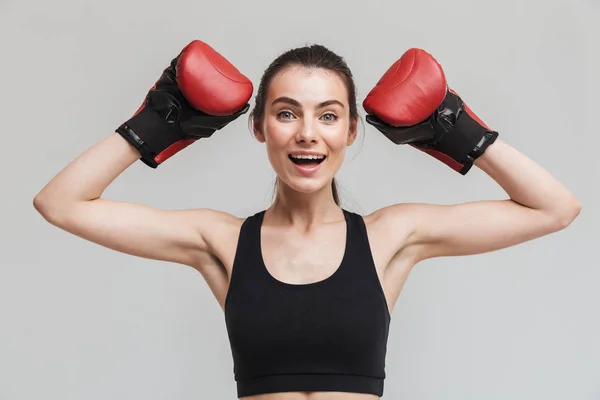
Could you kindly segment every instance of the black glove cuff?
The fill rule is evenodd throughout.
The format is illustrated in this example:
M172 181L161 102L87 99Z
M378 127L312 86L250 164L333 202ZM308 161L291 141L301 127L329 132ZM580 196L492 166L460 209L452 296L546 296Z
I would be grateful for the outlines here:
M142 161L147 165L153 168L157 168L159 164L155 161L155 157L172 144L181 139L176 135L174 125L165 121L157 112L146 106L134 116L116 129L117 132L140 152Z
M434 149L452 158L463 166L461 174L465 175L473 165L476 159L480 157L490 145L494 143L498 136L497 132L491 131L474 119L466 110L465 106L458 96L449 92L447 97L443 104L455 104L459 107L454 112L457 116L451 130L443 135L437 143L424 147Z
M486 131L484 135L476 146L468 156L468 157L474 161L481 156L482 156L488 147L495 142L499 135L498 132L492 131Z

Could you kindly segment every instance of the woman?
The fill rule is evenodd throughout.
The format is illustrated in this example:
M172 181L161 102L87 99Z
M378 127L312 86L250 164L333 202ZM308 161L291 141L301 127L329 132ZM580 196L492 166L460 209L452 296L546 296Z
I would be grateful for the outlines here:
M276 199L270 207L245 219L211 209L164 211L142 205L105 200L101 195L110 183L138 159L155 168L200 138L207 138L247 111L252 88L247 78L207 44L195 40L176 57L147 95L141 109L111 135L85 151L51 180L34 199L35 208L51 223L71 233L111 249L146 258L169 261L193 267L202 274L225 313L239 398L295 400L378 399L383 393L386 349L391 312L409 273L417 263L428 258L482 253L512 246L566 228L581 211L577 199L542 168L504 142L478 119L454 92L447 91L442 69L427 53L412 49L391 67L366 99L367 121L396 143L409 143L464 174L475 164L503 187L511 199L450 205L395 204L363 217L340 207L334 178L342 163L346 149L356 139L358 119L356 95L352 75L343 59L323 46L308 46L291 50L274 60L261 79L251 117L255 138L266 146L268 157L277 175Z

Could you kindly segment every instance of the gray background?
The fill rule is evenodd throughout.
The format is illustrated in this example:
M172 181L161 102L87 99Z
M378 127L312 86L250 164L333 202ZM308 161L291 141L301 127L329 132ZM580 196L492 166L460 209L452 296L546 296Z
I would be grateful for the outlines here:
M235 399L231 357L221 310L198 272L186 267L126 256L82 240L47 224L32 208L33 195L69 161L104 137L133 112L167 63L192 39L206 40L256 83L269 61L287 48L321 42L344 56L355 73L360 101L388 67L409 47L423 47L443 64L450 83L483 119L501 133L501 138L544 166L576 194L584 206L581 215L567 230L502 251L478 256L430 260L416 267L409 279L393 314L387 361L386 399L600 399L600 275L598 251L598 147L600 4L593 0L417 1L296 1L89 1L63 0L27 2L0 0L2 160L2 206L0 210L0 400ZM196 144L154 171L137 162L106 190L105 197L165 208L211 207L243 217L269 205L274 177L263 147L251 135L244 116L210 139ZM397 147L368 126L351 149L339 175L345 207L363 214L399 201L442 203L505 197L504 192L477 168L464 178L433 159L409 147Z

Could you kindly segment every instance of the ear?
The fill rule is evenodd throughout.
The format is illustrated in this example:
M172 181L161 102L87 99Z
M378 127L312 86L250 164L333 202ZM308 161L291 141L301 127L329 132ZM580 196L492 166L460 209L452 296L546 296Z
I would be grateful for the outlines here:
M347 142L347 146L348 146L352 145L355 140L357 136L358 118L358 116L357 116L351 120L349 129L349 133Z
M253 133L255 137L260 143L264 143L266 141L260 121L254 120L253 121Z

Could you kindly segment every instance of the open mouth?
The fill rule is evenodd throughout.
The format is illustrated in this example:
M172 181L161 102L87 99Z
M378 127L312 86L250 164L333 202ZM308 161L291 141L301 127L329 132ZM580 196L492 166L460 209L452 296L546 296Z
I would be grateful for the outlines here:
M310 167L311 166L316 166L320 164L325 160L326 156L322 155L291 155L291 154L287 157L294 163L298 165Z

